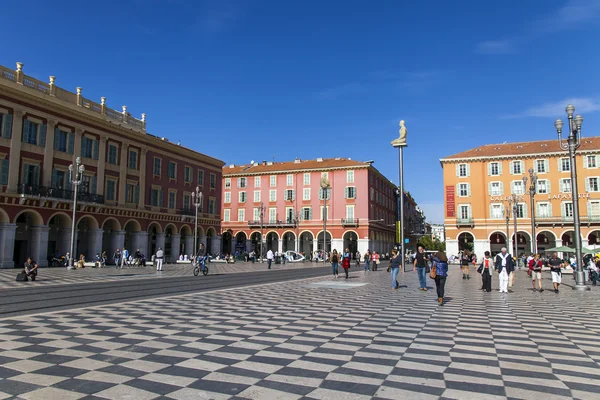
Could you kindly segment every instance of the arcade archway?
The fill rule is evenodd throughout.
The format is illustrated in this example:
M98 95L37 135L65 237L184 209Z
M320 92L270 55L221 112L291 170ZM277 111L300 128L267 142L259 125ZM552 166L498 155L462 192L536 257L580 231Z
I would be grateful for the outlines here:
M313 249L313 245L314 237L312 233L307 231L301 233L299 238L300 246L300 252L304 254L307 258L311 255L312 255Z
M296 237L294 233L288 231L283 234L283 252L290 251L295 251L296 249Z
M346 231L343 237L344 247L343 251L344 251L349 248L349 251L352 255L353 260L354 259L357 251L358 249L358 235L353 231Z
M267 251L270 250L274 252L277 252L279 248L279 235L275 232L269 232L266 237L266 247Z

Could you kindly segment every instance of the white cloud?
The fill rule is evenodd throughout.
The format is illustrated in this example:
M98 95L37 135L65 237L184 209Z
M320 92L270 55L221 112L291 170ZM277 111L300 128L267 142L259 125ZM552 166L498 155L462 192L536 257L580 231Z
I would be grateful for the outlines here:
M521 113L506 116L505 118L541 117L556 118L562 117L565 113L565 109L568 104L573 104L576 109L576 114L588 113L593 112L600 111L600 101L592 98L568 98L557 102L541 104L542 105L529 108Z
M430 223L440 224L444 224L444 202L440 203L418 203L419 207L424 211L426 217L426 221Z

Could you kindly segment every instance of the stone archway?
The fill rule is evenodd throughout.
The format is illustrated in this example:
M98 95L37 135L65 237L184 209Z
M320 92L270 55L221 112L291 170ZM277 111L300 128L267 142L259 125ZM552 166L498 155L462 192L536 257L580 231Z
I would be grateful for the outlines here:
M283 252L290 251L295 251L296 249L296 238L294 233L289 231L283 234Z
M250 237L252 249L259 258L261 255L261 250L260 246L261 242L261 236L260 232L253 232Z
M59 212L50 217L48 224L49 229L48 240L48 246L47 253L49 258L54 257L58 258L65 255L68 252L70 252L70 244L72 228L72 218L65 213Z
M216 236L216 232L214 228L210 227L207 231L206 236L206 253L211 255L215 255L213 253L213 240Z
M174 262L178 260L180 255L180 236L174 224L168 224L165 229L164 258L169 262Z
M102 229L103 233L102 242L102 251L106 251L106 264L113 265L114 263L114 259L113 255L115 254L117 248L122 248L124 235L120 224L116 219L112 218L108 218L103 222Z
M248 252L247 245L247 237L245 233L243 232L238 232L235 237L235 247L236 253L243 254Z
M319 251L323 251L323 240L324 234L322 230L318 235L317 238L317 248ZM331 234L328 230L327 232L326 241L325 252L331 252L331 238L332 240Z
M558 247L556 245L556 238L554 234L550 231L542 231L537 234L537 252L543 255L548 256L550 255L545 254L547 249Z
M349 251L352 255L353 260L354 259L357 251L358 249L358 235L353 231L348 231L344 233L343 240L343 247L344 247L343 251L344 251L349 248Z
M273 231L266 234L266 251L270 250L274 252L278 252L279 246L279 235L275 232Z
M495 232L490 235L490 251L492 255L493 256L494 256L499 253L500 253L503 247L508 247L506 243L506 237L504 233L502 232Z
M132 255L136 250L136 245L135 240L137 233L141 232L141 227L138 221L134 220L129 220L124 227L124 242L123 247L128 250L129 254Z
M147 247L148 251L147 259L150 260L153 254L155 255L159 247L164 251L165 243L165 235L160 224L156 222L153 222L148 225L147 233L148 231L148 243Z
M194 254L194 236L192 233L193 230L187 225L183 225L180 230L180 236L181 234L180 243L180 251L179 253L184 255L191 259Z
M461 251L468 250L472 252L474 249L474 241L475 239L473 235L469 232L462 232L458 237L458 241L459 251Z
M600 230L596 230L589 233L587 238L588 240L588 247L593 248L591 249L598 248L594 246L600 246Z
M86 262L94 261L96 254L100 255L102 250L102 243L103 231L99 227L98 222L94 216L86 215L81 217L77 223L76 230L75 250L73 256L74 261L79 260L82 254L84 257Z
M305 256L308 260L312 256L314 244L314 237L312 233L308 231L305 231L300 234L299 240L300 248L300 252L305 255Z
M14 244L13 261L17 267L22 267L28 256L31 256L41 266L48 266L47 253L48 228L43 225L43 220L39 213L33 210L24 210L15 217L15 222L16 226ZM43 243L39 243L41 239L45 239Z
M224 254L230 254L232 250L232 241L233 243L232 235L231 231L224 231L222 235L222 242L221 253Z

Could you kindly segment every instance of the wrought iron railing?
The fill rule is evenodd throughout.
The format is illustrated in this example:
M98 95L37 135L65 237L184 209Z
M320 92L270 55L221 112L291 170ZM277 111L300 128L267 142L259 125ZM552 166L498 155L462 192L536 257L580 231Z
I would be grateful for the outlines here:
M543 215L541 216L535 216L535 224L573 224L573 216L565 216L551 217ZM580 223L600 223L600 215L592 215L588 216L580 216Z
M346 219L341 219L341 222L342 226L358 226L359 224L359 220L354 218L344 218Z
M27 196L34 196L55 199L72 200L74 194L72 190L34 185L21 184L19 190L19 194ZM104 196L83 191L79 191L78 196L78 201L90 203L104 204Z
M465 218L458 218L456 219L457 225L472 225L473 223L473 219L472 217L469 217Z

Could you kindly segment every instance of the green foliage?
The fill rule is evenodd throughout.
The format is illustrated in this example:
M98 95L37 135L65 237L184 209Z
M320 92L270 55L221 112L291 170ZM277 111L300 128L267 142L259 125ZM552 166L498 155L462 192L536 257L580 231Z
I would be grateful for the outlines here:
M440 242L438 238L432 239L432 237L430 236L422 236L417 242L417 246L422 245L425 250L436 251L444 251L446 250L446 246L445 242Z

